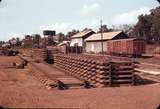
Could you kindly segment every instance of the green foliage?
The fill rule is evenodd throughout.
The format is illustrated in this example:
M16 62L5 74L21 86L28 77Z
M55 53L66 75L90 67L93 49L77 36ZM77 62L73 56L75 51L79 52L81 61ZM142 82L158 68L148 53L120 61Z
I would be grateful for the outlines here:
M132 32L132 36L133 35L137 37L147 39L145 40L149 43L160 43L160 7L155 8L157 9L152 9L150 14L148 15L140 15L138 19L138 23L135 26Z
M159 2L160 4L160 0L156 0Z

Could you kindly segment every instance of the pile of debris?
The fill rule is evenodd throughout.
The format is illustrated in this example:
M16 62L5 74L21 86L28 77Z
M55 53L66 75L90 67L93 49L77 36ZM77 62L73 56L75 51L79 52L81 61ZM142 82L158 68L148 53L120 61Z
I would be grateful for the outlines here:
M20 63L16 63L14 62L12 63L13 67L17 68L18 69L24 69L26 65L27 67L28 63L28 62L24 60Z

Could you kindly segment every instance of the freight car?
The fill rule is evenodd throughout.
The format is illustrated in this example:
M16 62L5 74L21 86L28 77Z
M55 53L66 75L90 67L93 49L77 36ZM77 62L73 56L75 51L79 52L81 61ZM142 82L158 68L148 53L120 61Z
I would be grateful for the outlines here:
M126 39L114 40L108 41L108 53L111 55L116 55L127 56L131 56L138 57L145 53L145 40L137 38L128 38L130 39Z

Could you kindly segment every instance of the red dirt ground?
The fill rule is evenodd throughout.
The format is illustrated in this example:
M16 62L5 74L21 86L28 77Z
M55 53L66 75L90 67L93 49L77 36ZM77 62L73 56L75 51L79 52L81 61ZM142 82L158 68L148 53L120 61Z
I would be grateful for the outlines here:
M41 83L35 79L37 78L32 77L28 69L27 68L22 70L13 68L6 68L6 66L11 66L12 62L17 62L19 61L17 57L4 57L0 56L0 106L4 107L5 108L70 108L81 108L94 109L92 108L101 109L156 109L156 108L160 103L160 84L153 84L141 86L125 87L110 88L84 89L73 89L62 91L55 89L47 90Z

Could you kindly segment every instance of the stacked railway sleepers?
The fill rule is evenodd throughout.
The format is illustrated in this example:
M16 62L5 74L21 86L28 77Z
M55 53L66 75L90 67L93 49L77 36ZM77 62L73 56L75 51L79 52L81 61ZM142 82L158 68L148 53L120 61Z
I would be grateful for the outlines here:
M33 58L34 56L34 59L42 61L43 57L43 54L44 50L42 49L33 49L32 53L31 51Z
M31 74L35 77L43 84L47 87L46 88L50 89L51 88L57 87L56 82L48 77L48 76L43 73L42 72L41 70L36 67L33 63L32 63L28 64L28 65L31 70Z
M48 60L52 60L53 58L53 54L55 54L59 53L58 49L53 47L48 47L44 49L32 49L30 52L30 53L33 57L35 60L42 61L46 61L47 63ZM25 54L27 54L26 52Z
M127 72L125 68L117 67L117 65L124 65L122 64L115 64L115 63L110 61L107 57L97 56L82 55L68 54L70 55L55 54L54 57L54 62L57 67L63 70L69 74L85 81L87 81L92 84L96 87L100 87L111 86L115 84L122 84L124 80L124 83L127 83L127 82L125 82L127 77L126 78L121 75L123 75L122 72ZM133 77L133 71L128 71L131 73L126 73L132 78L128 78L128 82L129 81L128 84L132 84L133 82L132 75ZM127 65L133 69L130 63L125 62L124 67ZM130 70L132 69L127 69ZM118 68L120 69L117 69Z
M129 84L133 85L137 84L135 83L136 79L135 81L135 76L133 72L134 72L134 66L132 62L130 61L121 61L113 62L115 61L111 62L110 61L111 68L110 73L111 71L110 76L110 80L111 78L110 85L113 86L122 85L122 84L124 85Z
M35 77L43 84L47 87L46 88L50 89L56 87L57 87L57 86L56 82L48 77L48 75L47 75L40 70L42 69L39 69L36 65L36 63L35 63L33 58L29 57L25 57L21 55L19 55L19 58L26 62L27 62L28 67L30 70L30 74Z
M53 54L51 50L46 49L44 50L43 51L43 60L48 63L51 64L53 64L54 60L53 58Z

